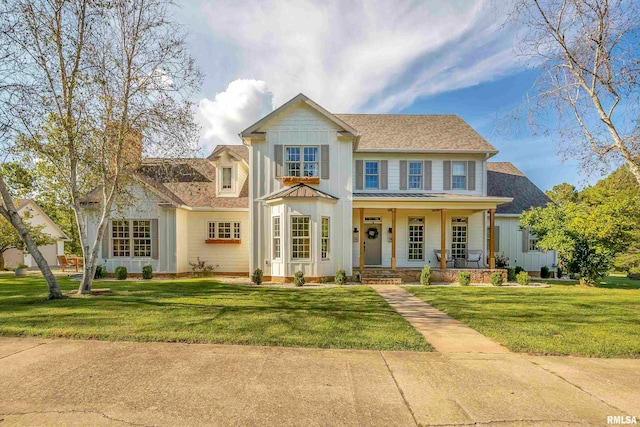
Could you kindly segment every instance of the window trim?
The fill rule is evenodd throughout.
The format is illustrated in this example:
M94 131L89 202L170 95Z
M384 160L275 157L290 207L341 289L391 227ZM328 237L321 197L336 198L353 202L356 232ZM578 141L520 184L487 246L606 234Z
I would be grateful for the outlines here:
M407 163L407 190L422 190L424 185L424 161L415 161L409 160ZM411 164L420 164L420 174L411 174ZM419 186L415 188L411 188L411 177L419 177Z
M271 247L272 251L272 260L278 260L282 259L282 223L281 216L272 216L272 243ZM278 244L277 257L276 255L276 240ZM278 223L277 228L278 232L276 236L276 219Z
M460 216L456 216L451 218L450 226L451 234L451 244L450 248L452 259L456 259L454 252L454 246L453 248L455 237L453 231L454 226L457 224L464 224L465 230L464 253L462 259L466 259L468 254L469 246L469 217ZM454 221L459 219L463 219L465 221Z
M539 239L537 235L529 231L528 242L528 252L543 252L537 247L537 243ZM533 242L533 247L532 245Z
M363 188L366 190L380 190L380 160L364 160L363 167ZM377 172L376 174L367 174L367 163L375 163ZM376 187L369 187L367 184L367 176L376 176L376 183L377 183Z
M242 221L224 220L206 221L206 234L205 243L241 243ZM229 237L220 237L220 224L228 224L229 224ZM211 233L213 229L213 234Z
M330 246L331 240L330 238L331 234L331 218L327 216L322 216L321 219L320 236L320 240L321 260L330 260L331 252L331 244ZM327 235L324 234L325 228L324 230L324 225L325 219L327 222ZM322 247L326 240L326 250Z
M425 255L426 233L426 218L423 216L409 216L407 219L407 262L424 262L426 254ZM422 220L422 224L421 222L422 230L421 251L422 257L419 259L411 259L411 244L415 242L411 242L411 226L412 228L411 219L418 219Z
M320 145L285 145L283 153L283 174L285 177L289 177L302 178L300 177L319 178L320 176ZM287 150L290 148L300 148L300 161L288 161ZM304 161L304 148L316 148L316 161ZM316 174L307 176L305 173L305 164L316 164L315 170ZM289 170L289 164L299 164L299 171L300 175L290 175Z
M291 250L290 257L291 261L310 261L312 258L312 234L311 230L312 224L310 215L289 215L290 235L290 240ZM293 222L294 218L306 218L308 221L308 231L306 237L294 236L293 229ZM294 241L297 239L308 239L308 255L306 258L298 257L294 257L295 252L294 245Z
M154 241L152 219L150 218L127 218L125 219L115 219L110 221L109 233L110 253L110 259L153 259L154 247ZM133 225L134 221L141 222L148 222L149 238L134 237ZM149 255L141 256L134 256L135 240L149 240ZM113 232L114 223L118 223L121 222L126 222L127 237L114 237ZM121 240L128 242L127 247L128 255L115 255L115 249L114 241Z
M468 165L466 161L452 161L451 164L451 189L454 190L468 190L469 185L468 184ZM454 185L454 178L457 177L462 177L460 176L464 176L464 187L462 188L456 188ZM465 172L464 175L454 175L454 171L456 163L457 164L462 164L464 167Z

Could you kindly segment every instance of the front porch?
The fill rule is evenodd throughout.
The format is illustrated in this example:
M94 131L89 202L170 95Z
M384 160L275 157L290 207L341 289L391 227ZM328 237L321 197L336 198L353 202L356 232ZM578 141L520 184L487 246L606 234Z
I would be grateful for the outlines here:
M389 280L395 278L408 282L419 281L420 272L425 265L431 266L433 282L456 282L461 271L470 271L473 282L488 283L490 275L495 271L504 271L495 269L495 213L496 203L487 203L486 198L473 203L449 203L447 207L434 205L430 203L409 203L395 202L392 207L381 207L392 203L354 202L353 217L353 256L354 276L367 278L385 274Z

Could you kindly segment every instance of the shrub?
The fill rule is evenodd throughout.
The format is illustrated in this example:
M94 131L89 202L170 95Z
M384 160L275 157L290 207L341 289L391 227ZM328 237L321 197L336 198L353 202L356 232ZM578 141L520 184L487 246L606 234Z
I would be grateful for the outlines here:
M420 277L420 283L423 285L429 285L431 282L431 273L429 265L425 265L422 270Z
M507 271L507 280L510 282L515 282L516 280L516 276L515 269L513 268L508 268Z
M96 268L96 270L94 275L94 279L101 279L105 277L106 277L107 271L106 266L102 265L98 265Z
M490 277L490 281L493 286L500 286L504 283L503 274L500 272L493 272Z
M143 279L149 280L150 279L153 277L153 270L151 265L147 265L142 267L142 275Z
M458 279L459 284L463 286L467 286L470 284L471 280L471 273L466 271L464 271L460 273Z
M559 266L558 265L556 272L556 278L560 279L561 278L563 277L563 271L561 267Z
M127 279L128 275L127 268L123 266L117 266L114 272L114 275L117 280L123 280Z
M29 267L25 264L22 263L20 264L15 268L18 269L26 269Z
M516 266L515 269L515 275L517 276L519 273L524 271L524 268L520 266Z
M198 256L196 262L189 262L192 271L192 275L196 277L211 276L215 267L204 260L201 260Z
M342 269L336 271L334 280L335 284L340 285L345 285L347 280L346 276L346 272Z
M251 281L255 284L260 286L263 280L263 270L259 268L256 268L253 273L251 277Z
M302 286L305 284L304 273L301 271L297 271L294 275L294 282L295 286L301 287Z
M530 277L528 273L524 271L519 272L516 277L518 283L522 286L528 286L530 282Z
M509 265L509 259L505 254L501 253L497 253L494 257L495 261L495 267L498 268L507 268Z
M550 276L550 271L549 267L545 266L542 266L540 270L540 277L544 279L548 279Z

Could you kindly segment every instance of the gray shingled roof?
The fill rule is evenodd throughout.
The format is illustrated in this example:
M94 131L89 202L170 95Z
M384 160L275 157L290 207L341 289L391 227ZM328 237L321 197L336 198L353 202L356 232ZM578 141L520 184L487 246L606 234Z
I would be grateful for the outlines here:
M498 206L496 212L500 214L519 214L533 207L544 207L550 200L542 191L519 170L512 163L506 162L487 162L487 182L488 186L487 193L490 196L503 197L512 197L513 201L509 203Z
M214 150L207 158L212 161L216 159L223 151L228 151L238 157L244 159L248 164L249 160L249 156L248 147L244 145L237 144L233 145L232 143L227 145L218 145Z
M361 134L358 151L373 149L377 150L430 151L444 150L449 151L472 152L497 152L496 148L489 143L461 118L456 115L416 115L394 114L337 114L336 116L358 130Z
M332 200L338 200L338 198L329 194L302 183L300 183L293 186L282 189L272 193L264 197L265 200L272 200L282 198L320 198Z

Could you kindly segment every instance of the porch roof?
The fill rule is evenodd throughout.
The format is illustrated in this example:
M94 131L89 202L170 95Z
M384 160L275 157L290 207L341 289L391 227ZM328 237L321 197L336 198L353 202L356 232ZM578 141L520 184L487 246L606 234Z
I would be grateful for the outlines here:
M367 207L371 208L377 206L386 208L390 206L386 203L392 203L393 207L397 207L409 209L422 209L426 208L435 209L488 209L495 208L499 205L511 202L514 198L506 197L483 196L440 193L392 193L373 192L369 193L353 193L353 207Z
M286 198L309 199L322 199L330 201L337 201L338 198L320 190L309 186L303 183L298 183L296 185L279 190L265 196L262 199L266 201L272 201Z

